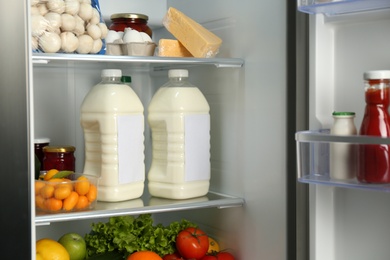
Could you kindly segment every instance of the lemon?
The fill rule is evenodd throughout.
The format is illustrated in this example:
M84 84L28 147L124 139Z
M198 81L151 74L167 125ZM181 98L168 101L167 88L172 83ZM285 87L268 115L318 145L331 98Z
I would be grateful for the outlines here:
M48 238L44 238L39 240L36 242L36 259L39 260L70 260L70 258L69 254L65 248L65 247L56 241Z
M208 253L219 252L220 250L219 244L218 244L216 240L210 237L208 237L209 243Z

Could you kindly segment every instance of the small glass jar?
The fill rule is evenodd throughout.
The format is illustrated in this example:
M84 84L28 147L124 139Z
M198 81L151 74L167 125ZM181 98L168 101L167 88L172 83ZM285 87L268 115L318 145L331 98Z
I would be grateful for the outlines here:
M129 13L119 13L111 15L110 19L111 19L112 23L108 29L113 30L119 32L124 32L125 28L129 27L140 32L144 32L150 36L152 39L152 32L151 28L147 25L148 17L148 16L143 14Z
M35 154L39 161L40 165L40 170L43 170L43 160L44 156L43 147L48 146L50 142L50 139L48 138L35 138L34 141Z
M56 169L60 171L64 170L75 171L75 159L74 155L75 147L73 146L45 146L43 149L44 152L43 167L44 170L47 171L51 169Z

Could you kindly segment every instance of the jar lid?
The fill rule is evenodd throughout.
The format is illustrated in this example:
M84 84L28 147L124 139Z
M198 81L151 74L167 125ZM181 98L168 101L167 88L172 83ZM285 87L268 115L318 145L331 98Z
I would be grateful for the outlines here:
M44 148L43 146L43 151L46 152L55 152L59 153L68 152L73 152L77 149L73 146L45 146Z
M101 77L121 77L122 75L122 71L118 69L104 69L106 70L102 70L101 75Z
M118 13L116 14L112 14L110 18L111 20L114 19L120 18L135 19L143 19L147 21L148 20L148 16L143 14L135 13Z
M182 69L173 69L168 71L168 76L169 78L184 77L188 77L188 70Z
M390 79L390 70L376 70L372 71L368 71L364 73L364 78L365 80L374 79Z
M50 138L42 137L38 138L36 138L34 139L34 143L37 144L50 143Z
M355 112L333 112L333 114L331 115L336 116L355 116Z

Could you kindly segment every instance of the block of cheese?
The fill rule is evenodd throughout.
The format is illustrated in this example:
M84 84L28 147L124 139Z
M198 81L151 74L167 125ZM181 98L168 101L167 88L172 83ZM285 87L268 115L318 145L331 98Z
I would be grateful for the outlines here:
M178 40L168 39L160 39L159 41L158 52L158 56L167 57L193 57L193 56Z
M217 36L178 10L172 7L170 7L167 12L163 19L163 24L168 31L195 57L200 58L211 58L216 56L223 41Z

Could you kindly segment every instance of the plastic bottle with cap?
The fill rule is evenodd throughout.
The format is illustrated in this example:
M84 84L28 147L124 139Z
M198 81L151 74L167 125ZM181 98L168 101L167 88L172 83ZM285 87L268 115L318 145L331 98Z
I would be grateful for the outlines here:
M114 202L138 198L143 194L145 176L144 153L144 125L143 106L139 98L133 90L121 81L122 74L121 70L114 70L110 69L101 71L102 81L91 89L85 98L81 106L81 116L80 121L84 132L85 146L85 161L83 173L100 176L98 188L98 200Z
M353 144L335 142L330 144L330 178L340 180L345 180L352 179L356 177L357 162L357 146ZM355 135L357 134L357 130L354 123L355 113L353 112L333 112L334 122L330 132L333 135L339 135L344 136Z
M203 196L209 191L210 169L210 121L209 106L207 100L199 89L188 81L188 70L169 70L168 74L169 78L169 82L160 87L153 97L148 108L148 122L150 126L152 134L152 160L151 167L148 173L148 184L149 192L152 196L171 199L185 199Z
M390 137L390 116L388 111L390 100L390 70L381 70L377 71L369 71L364 73L365 95L366 106L365 107L364 115L360 129L360 135L365 135L383 137ZM390 145L384 144L362 144L359 148L359 167L357 177L359 181L367 183L390 183Z

